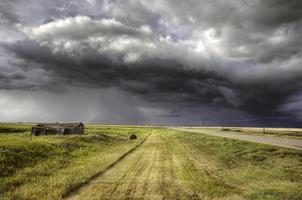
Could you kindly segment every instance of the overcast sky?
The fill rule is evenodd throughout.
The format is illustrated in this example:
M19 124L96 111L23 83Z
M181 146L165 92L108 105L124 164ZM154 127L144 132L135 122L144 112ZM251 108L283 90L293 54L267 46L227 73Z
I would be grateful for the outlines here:
M302 1L296 0L164 0L74 0L70 1L64 0L1 0L0 5L0 121L80 121L98 123L165 124L197 124L220 125L292 126L302 126Z

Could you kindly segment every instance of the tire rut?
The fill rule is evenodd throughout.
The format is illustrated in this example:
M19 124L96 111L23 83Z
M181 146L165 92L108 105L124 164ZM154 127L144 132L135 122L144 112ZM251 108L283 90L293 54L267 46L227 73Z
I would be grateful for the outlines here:
M94 180L99 178L103 176L109 171L124 160L132 154L130 153L132 153L145 143L147 140L152 134L151 134L147 136L139 143L139 144L132 148L124 154L118 159L103 170L96 174L91 177L84 182L76 186L63 195L63 199L72 200L79 199L75 197L77 197L78 193L94 181Z
M202 164L203 160L198 156L192 158L192 152L189 147L166 135L161 132L152 134L140 148L138 148L115 165L90 182L67 199L70 200L78 200L113 199L206 199L201 191L196 193L196 189L192 188L188 181L196 180L195 173L191 172L192 166L196 168ZM182 175L183 171L187 174L188 179L183 179ZM209 165L206 161L204 165ZM206 170L206 166L202 167Z

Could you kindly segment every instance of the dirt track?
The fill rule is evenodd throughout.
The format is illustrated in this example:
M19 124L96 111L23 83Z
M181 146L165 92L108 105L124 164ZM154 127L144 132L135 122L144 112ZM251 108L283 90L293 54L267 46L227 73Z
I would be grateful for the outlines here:
M106 199L205 199L201 192L196 192L196 188L190 187L190 182L194 182L196 178L192 172L192 168L205 176L209 175L214 167L211 162L192 152L191 148L181 143L169 141L164 135L153 134L141 146L115 165L93 180L68 196L67 200L83 200ZM181 171L186 173L187 180L182 178Z
M68 199L72 200L81 199L133 199L137 198L158 199L162 199L165 197L172 197L186 192L180 186L181 184L176 177L175 170L180 163L170 154L166 148L164 139L152 134L142 146L131 154L125 159L115 166L108 170L102 175L98 177L87 185L83 187L78 191L77 191ZM170 187L166 187L168 183Z
M122 199L200 199L204 200L211 199L230 199L235 200L240 199L244 199L244 192L246 189L244 184L234 184L233 179L226 178L228 173L232 176L238 172L230 170L232 168L226 168L214 159L208 157L199 149L190 142L187 142L181 138L174 137L173 131L168 129L164 132L155 132L144 141L140 146L107 169L68 195L65 199L70 200Z
M296 139L292 139L276 137L269 136L251 135L243 134L232 132L221 131L214 129L213 130L207 129L201 129L181 128L177 128L175 129L188 131L190 132L201 133L216 136L229 138L247 141L252 142L268 144L282 147L291 148L295 149L302 150L302 140Z

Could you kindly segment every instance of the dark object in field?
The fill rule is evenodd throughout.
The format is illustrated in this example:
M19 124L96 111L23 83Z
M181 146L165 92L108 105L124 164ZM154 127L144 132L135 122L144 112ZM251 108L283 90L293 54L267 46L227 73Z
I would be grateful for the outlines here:
M137 138L137 136L135 134L131 134L129 139L132 140L136 140Z
M223 128L222 131L231 131L231 129L227 128Z
M8 127L10 128L0 128L0 133L15 133L26 132L29 130L25 128L14 128Z
M79 122L81 123L66 123L62 124L56 123L42 123L38 124L32 128L31 134L35 136L44 135L68 135L75 134L82 135L84 132L84 127L83 123Z

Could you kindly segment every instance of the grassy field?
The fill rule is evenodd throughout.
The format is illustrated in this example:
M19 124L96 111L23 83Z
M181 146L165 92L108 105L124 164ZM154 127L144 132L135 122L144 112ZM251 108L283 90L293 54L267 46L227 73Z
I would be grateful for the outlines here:
M296 139L302 139L302 129L300 128L268 128L250 127L186 127L184 128L195 129L213 130L217 131L232 132L246 134L261 135L265 135L272 136L289 138Z
M139 143L151 130L147 129L142 130L138 128L119 128L92 126L87 128L84 136L54 136L30 137L30 126L20 125L5 124L0 127L7 132L0 133L0 199L60 199L66 193L79 185L95 174L101 171ZM131 132L138 134L138 141L129 141L128 137ZM16 130L20 130L19 134Z
M210 136L206 135L190 133L179 131L171 132L171 136L180 143L184 143L184 146L192 151L193 156L199 156L208 161L207 166L200 168L198 164L189 165L183 170L183 174L197 191L206 191L208 197L221 197L226 198L229 194L231 199L241 198L248 199L302 199L302 151L292 150L266 145ZM182 153L186 154L186 151L181 150Z
M102 126L92 125L88 126L85 132L85 136L55 136L29 137L29 130L30 126L22 125L5 124L6 129L27 129L20 132L9 131L0 133L0 199L20 200L31 199L79 199L83 200L102 199L235 199L302 200L302 151L206 135L164 128L120 126ZM139 136L139 141L129 141L128 136L134 132ZM123 156L138 144L142 144L138 148Z
M0 134L8 134L8 133L12 134L16 133L15 134L19 135L23 133L28 135L29 131L30 132L32 124L16 123L0 123Z

